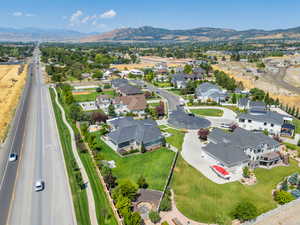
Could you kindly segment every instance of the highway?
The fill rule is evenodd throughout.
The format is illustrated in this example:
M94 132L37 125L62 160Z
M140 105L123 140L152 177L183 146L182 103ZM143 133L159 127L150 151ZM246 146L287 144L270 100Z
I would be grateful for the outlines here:
M0 196L8 196L9 203L1 204L1 209L5 209L6 214L1 212L0 218L0 225L4 224L15 225L76 225L72 200L62 152L56 127L55 119L51 103L48 87L43 81L41 70L39 63L39 51L35 50L34 57L32 83L26 109L23 113L26 112L20 124L24 124L23 139L16 138L13 143L19 143L13 149L20 154L17 162L8 162L8 168L5 170L3 186L1 187ZM41 180L45 181L45 189L40 192L35 192L34 187L35 180ZM16 176L12 176L15 170Z

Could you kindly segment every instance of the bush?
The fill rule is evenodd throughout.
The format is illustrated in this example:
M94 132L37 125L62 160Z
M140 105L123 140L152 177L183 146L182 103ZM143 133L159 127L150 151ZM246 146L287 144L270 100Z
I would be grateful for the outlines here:
M250 220L255 218L258 214L257 212L257 208L252 203L248 202L242 202L240 203L239 203L233 212L233 216L237 219L238 219L243 222L244 221Z
M138 180L137 183L139 187L139 188L143 188L144 189L148 187L148 183L147 183L145 178L141 175Z
M248 167L247 166L243 168L243 175L245 178L249 178L250 176L250 171Z
M287 192L283 190L279 190L281 191L276 191L274 195L274 200L278 202L278 203L282 205L292 201L293 199L294 201L294 198L291 193Z
M168 225L170 224L166 221L164 221L164 223L163 221L161 225Z
M149 213L149 217L152 223L153 221L154 224L159 222L161 218L160 217L158 212L156 211L150 211Z
M218 225L231 225L232 223L232 219L228 216L224 214L220 214L216 216L215 220Z

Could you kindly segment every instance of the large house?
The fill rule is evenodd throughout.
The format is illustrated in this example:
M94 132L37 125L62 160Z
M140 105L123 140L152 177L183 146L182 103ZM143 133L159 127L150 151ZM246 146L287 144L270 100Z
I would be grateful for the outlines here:
M115 108L115 112L119 115L129 113L137 114L135 115L141 116L145 114L145 110L147 107L147 103L144 95L142 94L138 95L136 95L122 96L116 97L113 101L114 106Z
M265 111L267 108L265 103L260 101L252 101L248 98L244 97L245 98L240 98L237 103L238 108L241 109L245 110L260 111Z
M141 89L139 87L132 85L123 85L116 89L119 94L123 96L135 95L139 95L143 93Z
M217 102L222 102L226 100L227 96L226 92L224 91L218 86L209 82L204 82L198 86L195 93L198 100L199 100L202 102L212 101Z
M96 103L97 107L101 109L105 112L107 113L108 112L108 108L109 106L112 102L112 97L109 95L100 95L96 97Z
M112 87L116 89L122 87L120 86L129 85L129 81L127 79L119 78L117 79L115 79L111 81Z
M191 81L201 80L203 79L203 75L199 74L191 74L181 73L177 73L172 75L171 82L176 88L185 88L188 82Z
M146 150L151 150L159 148L164 144L164 138L157 124L154 120L150 119L140 120L135 120L131 117L120 117L108 120L107 123L110 127L111 131L107 134L106 138L115 151L122 153L122 152L136 149L141 150L144 148Z
M238 126L247 130L258 130L262 131L267 130L270 134L279 135L283 134L285 136L293 136L295 127L291 124L292 120L293 120L292 117L287 116L276 112L265 110L261 109L263 108L252 107L248 112L249 113L245 113L238 115L237 120Z
M202 156L207 158L226 168L231 172L241 172L245 166L249 166L253 168L261 166L273 166L281 161L280 150L281 145L271 137L267 136L260 132L256 133L241 128L237 128L231 133L229 133L215 127L208 136L209 143L203 148L203 152L204 152Z

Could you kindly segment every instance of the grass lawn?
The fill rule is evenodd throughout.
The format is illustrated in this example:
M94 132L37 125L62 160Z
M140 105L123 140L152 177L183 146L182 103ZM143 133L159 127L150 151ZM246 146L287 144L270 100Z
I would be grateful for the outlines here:
M300 146L295 145L290 143L285 143L287 142L283 143L287 146L286 147L292 150L297 150L299 155L300 155Z
M171 87L171 84L168 82L155 82L154 85L158 87L164 88L167 87Z
M50 89L51 98L56 119L58 129L59 133L65 161L70 184L75 212L78 225L90 225L90 220L88 210L88 204L87 200L86 191L81 189L77 183L74 170L72 165L75 160L73 153L72 154L71 139L70 134L67 127L63 124L61 112L56 103L55 102L55 95L54 90Z
M175 88L167 90L177 95L181 95L181 93L180 89L176 89Z
M156 103L148 103L151 108L154 108L160 105L160 103L158 102L154 102Z
M185 134L183 131L178 130L170 128L166 129L164 129L164 131L172 134L172 136L168 137L166 137L166 142L172 145L178 149L178 150L182 150L182 146Z
M300 170L295 161L291 161L291 165L288 167L277 167L270 170L259 168L254 171L258 180L258 184L251 186L245 186L237 182L219 185L213 182L208 179L195 169L189 166L180 156L173 174L172 187L175 193L175 198L178 209L187 217L194 220L207 223L216 223L215 219L217 215L223 214L230 216L232 211L240 201L251 201L257 208L260 214L270 210L278 206L272 197L271 192L280 181L285 177L297 171L300 172Z
M246 111L247 110L242 110L240 109L236 106L227 105L223 105L222 107L227 108L237 113L245 113Z
M298 119L293 119L293 123L295 126L295 133L296 133L300 134L300 120Z
M162 191L165 185L172 163L175 153L169 150L163 148L152 152L148 152L143 154L133 155L122 158L116 153L108 146L104 142L100 140L102 148L100 153L104 158L106 160L115 160L117 168L112 169L114 175L119 179L129 179L136 183L141 175L143 175L150 187L148 188Z
M108 95L115 96L116 94L114 90L108 90L110 91L96 92L92 92L88 94L77 95L73 95L74 100L77 102L94 101L95 101L97 96L100 95Z
M223 116L223 110L219 109L209 108L206 108L202 109L191 109L191 112L197 115L204 116L220 117Z

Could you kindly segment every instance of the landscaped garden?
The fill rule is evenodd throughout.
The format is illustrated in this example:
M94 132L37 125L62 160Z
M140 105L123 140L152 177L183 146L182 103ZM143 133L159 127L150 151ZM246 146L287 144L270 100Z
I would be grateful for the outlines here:
M98 138L101 149L99 153L102 158L109 161L114 160L117 168L112 169L113 174L120 180L125 179L131 180L136 183L141 176L143 176L148 184L150 189L153 189L162 191L166 183L167 178L169 174L175 153L167 149L163 148L156 150L152 152L147 152L142 154L138 154L125 157L121 157L108 146L104 142Z
M300 171L300 170L295 161L291 160L290 166L286 167L277 167L270 169L263 169L261 168L255 169L255 173L258 183L251 186L245 186L238 182L234 182L220 185L211 181L185 162L180 156L173 174L172 187L175 193L176 204L179 210L187 217L194 220L209 223L214 223L219 215L223 215L228 218L232 218L232 212L240 202L249 202L256 206L258 214L261 214L274 208L278 205L273 198L271 191L277 187L275 186L283 180L287 176Z
M195 114L197 115L204 116L220 117L223 116L224 111L220 109L210 108L204 108L202 109L191 109L190 111Z

